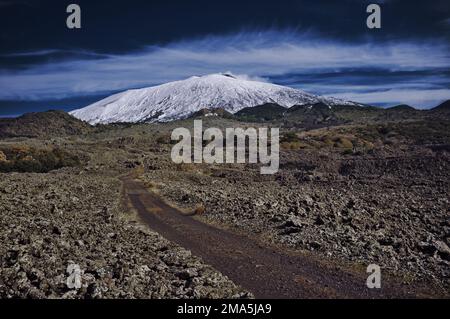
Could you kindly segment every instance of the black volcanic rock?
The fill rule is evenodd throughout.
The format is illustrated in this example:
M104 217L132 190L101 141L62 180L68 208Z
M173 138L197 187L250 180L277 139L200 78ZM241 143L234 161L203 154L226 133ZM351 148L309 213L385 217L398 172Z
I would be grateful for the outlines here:
M79 120L65 112L54 110L44 112L28 113L16 118L8 118L0 119L0 138L17 137L41 137L58 136L77 135L89 132L93 128L87 123Z
M305 105L295 105L288 109L286 116L289 120L293 120L304 124L308 124L313 125L320 124L331 123L336 121L336 117L334 113L335 106L331 108L327 105L323 103L315 103L317 104Z
M275 103L267 103L259 106L246 108L241 110L235 114L239 119L249 121L267 121L280 120L301 123L314 124L327 122L334 119L333 109L323 103L319 103L307 105L295 105L289 108L283 107Z
M274 120L282 118L284 114L287 110L286 108L275 103L266 103L258 106L245 108L235 113L235 117L236 116L244 120L253 121L267 121Z
M324 103L295 105L287 109L275 103L267 103L262 105L243 109L234 114L236 118L246 121L282 121L285 125L292 126L301 126L310 128L319 127L349 123L363 123L385 121L393 121L409 119L418 119L425 115L425 111L417 110L410 106L406 105L400 105L387 109L372 106L344 105L335 105L331 107Z

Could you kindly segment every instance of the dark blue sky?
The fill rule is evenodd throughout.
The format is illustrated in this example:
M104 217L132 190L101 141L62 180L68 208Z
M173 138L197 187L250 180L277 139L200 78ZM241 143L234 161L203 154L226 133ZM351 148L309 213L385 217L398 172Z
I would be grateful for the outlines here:
M56 108L68 110L84 106L111 93L130 88L149 86L194 75L228 71L271 82L303 89L313 93L329 95L379 105L406 103L422 108L430 107L450 97L450 5L448 0L411 1L401 0L367 1L362 0L322 1L241 1L93 1L18 1L0 0L0 115L15 115L23 112ZM365 26L367 3L379 3L382 8L382 30L370 30ZM71 3L80 4L82 12L82 30L70 30L66 28L66 6Z

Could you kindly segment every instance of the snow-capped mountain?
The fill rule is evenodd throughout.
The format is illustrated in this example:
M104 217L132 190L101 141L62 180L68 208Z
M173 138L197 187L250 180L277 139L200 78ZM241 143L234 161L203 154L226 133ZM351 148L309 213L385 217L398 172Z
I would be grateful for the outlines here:
M74 117L92 124L104 124L118 122L168 121L185 118L196 112L206 108L222 108L232 113L236 112L244 108L257 106L266 103L276 103L284 107L290 107L294 105L309 105L322 102L330 107L334 105L359 105L355 103L332 98L316 96L297 89L268 83L239 78L229 73L213 74L199 77L195 76L184 80L171 82L153 87L129 90L115 94L83 108L70 112Z

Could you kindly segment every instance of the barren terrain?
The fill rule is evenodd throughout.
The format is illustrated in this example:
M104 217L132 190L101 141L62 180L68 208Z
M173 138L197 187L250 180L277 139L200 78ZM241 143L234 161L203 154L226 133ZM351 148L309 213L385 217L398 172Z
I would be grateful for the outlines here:
M269 176L260 175L258 165L227 164L174 164L170 158L170 133L174 127L192 126L192 119L161 124L112 125L90 128L76 134L64 133L39 135L33 127L33 137L5 136L0 143L0 200L0 297L67 298L202 298L271 296L279 289L278 297L393 297L450 296L450 217L449 208L450 136L448 114L444 115L386 121L371 121L304 127L274 122L269 125L281 125L280 172ZM142 211L130 203L123 182L124 176L133 176L148 194L156 194L166 208L171 206L187 220L225 233L221 247L237 248L241 237L243 249L254 251L253 258L244 258L242 271L221 269L217 262L236 255L219 248L220 256L208 255L204 246L186 244L189 236L185 228L182 239L142 218ZM249 267L272 263L274 268L283 269L283 261L276 263L265 255L269 250L281 256L293 254L301 257L285 268L301 274L293 290L291 281L286 290L274 286L271 293L259 287ZM374 263L381 266L387 288L376 294L365 288L365 266ZM231 118L201 116L205 127L266 126L267 122L251 123ZM78 264L82 270L82 288L78 290L67 288L67 269L69 264ZM348 282L333 280L349 273ZM211 240L209 249L214 252L217 241ZM254 273L259 276L264 273L264 265ZM178 228L176 219L166 227ZM18 127L7 127L15 133Z

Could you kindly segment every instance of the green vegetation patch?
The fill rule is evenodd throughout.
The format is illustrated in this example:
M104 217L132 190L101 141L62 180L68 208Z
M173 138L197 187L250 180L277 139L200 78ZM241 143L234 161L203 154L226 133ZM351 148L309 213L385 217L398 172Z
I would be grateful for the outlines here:
M80 159L75 155L67 152L59 148L43 148L39 149L25 145L14 145L10 146L0 146L0 172L32 172L43 173L64 167L71 167L81 165Z

